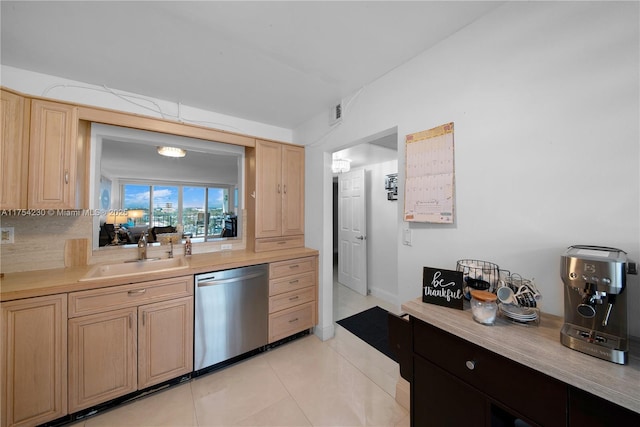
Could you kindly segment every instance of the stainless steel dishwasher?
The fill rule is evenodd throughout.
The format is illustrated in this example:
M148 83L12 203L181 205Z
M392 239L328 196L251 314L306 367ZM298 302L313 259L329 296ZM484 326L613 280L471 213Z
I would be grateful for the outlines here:
M268 343L268 263L246 267L201 274L195 276L195 320L194 343L194 371L200 371L248 352L261 348Z

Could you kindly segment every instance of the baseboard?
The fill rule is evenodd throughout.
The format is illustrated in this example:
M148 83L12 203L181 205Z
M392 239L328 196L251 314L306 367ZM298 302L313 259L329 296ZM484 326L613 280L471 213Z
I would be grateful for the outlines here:
M332 322L329 326L323 327L319 326L321 325L316 325L314 328L314 333L317 337L323 341L326 341L334 337L335 333L335 324Z
M382 290L377 288L373 288L369 289L371 295L377 298L381 299L390 303L394 305L398 305L398 296L387 291Z

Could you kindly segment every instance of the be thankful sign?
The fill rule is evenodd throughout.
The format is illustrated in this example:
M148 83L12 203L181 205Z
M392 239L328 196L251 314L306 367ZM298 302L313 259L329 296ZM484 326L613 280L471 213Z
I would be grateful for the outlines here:
M463 310L463 272L423 267L423 293L422 302Z

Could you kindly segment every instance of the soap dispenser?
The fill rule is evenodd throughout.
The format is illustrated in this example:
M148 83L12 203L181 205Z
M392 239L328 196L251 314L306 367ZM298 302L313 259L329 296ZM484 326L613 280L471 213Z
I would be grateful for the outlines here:
M147 242L146 233L143 232L139 240L137 245L138 247L138 260L145 260L147 257Z
M185 256L190 256L192 253L192 244L191 240L189 236L187 236L184 249L185 249Z

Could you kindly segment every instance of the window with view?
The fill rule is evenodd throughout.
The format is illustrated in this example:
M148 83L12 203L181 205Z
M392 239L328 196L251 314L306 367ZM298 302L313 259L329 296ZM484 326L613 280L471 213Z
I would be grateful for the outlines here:
M236 237L237 233L234 227L231 234L229 223L235 224L237 220L233 214L237 209L237 192L234 187L217 186L141 184L137 183L124 183L122 187L123 208L134 215L130 215L127 223L128 227L174 227L182 225L184 235L200 241L223 237Z

